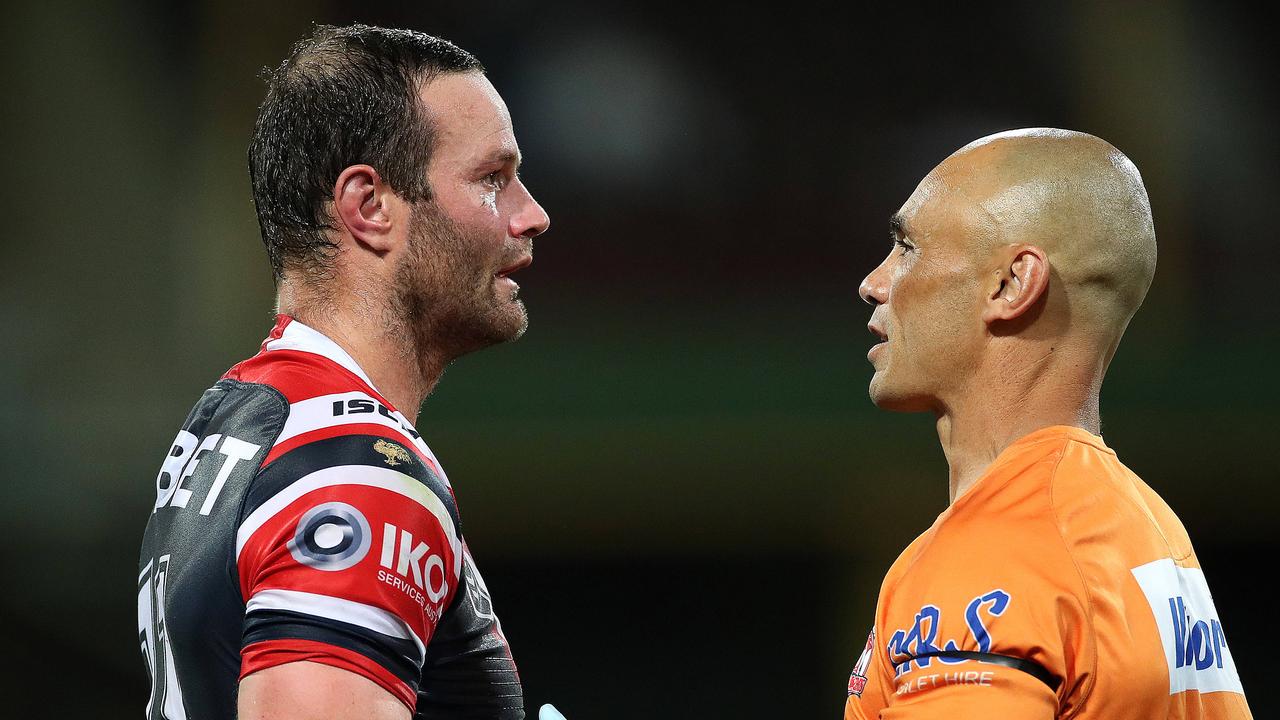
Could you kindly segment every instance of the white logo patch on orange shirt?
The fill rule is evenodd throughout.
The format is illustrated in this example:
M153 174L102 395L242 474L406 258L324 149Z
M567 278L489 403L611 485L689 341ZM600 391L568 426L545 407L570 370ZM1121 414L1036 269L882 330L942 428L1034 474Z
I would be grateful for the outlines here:
M1202 569L1178 567L1172 559L1166 558L1142 565L1131 570L1149 603L1158 627L1169 669L1170 694L1191 690L1207 693L1225 691L1243 693L1242 686Z

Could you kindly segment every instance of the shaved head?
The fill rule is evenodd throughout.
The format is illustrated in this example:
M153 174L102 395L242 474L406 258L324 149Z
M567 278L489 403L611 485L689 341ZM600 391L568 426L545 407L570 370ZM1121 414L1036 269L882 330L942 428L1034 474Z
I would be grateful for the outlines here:
M999 245L1026 244L1044 249L1065 294L1069 310L1102 329L1121 332L1143 300L1154 276L1156 261L1156 242L1148 196L1137 168L1125 155L1104 140L1088 134L1066 130L1039 128L1010 131L984 137L958 150L929 175L939 185L973 203L975 212L989 224L985 232L973 235L973 252L984 255Z
M859 294L876 308L869 327L886 341L872 350L872 396L881 406L902 410L938 409L978 393L994 378L1020 378L1032 385L1047 374L1061 379L1069 370L1082 386L1098 388L1126 327L1151 285L1156 262L1156 244L1149 201L1138 170L1119 150L1097 137L1074 131L1038 128L1004 132L979 139L954 152L928 174L889 222L894 251L864 281Z

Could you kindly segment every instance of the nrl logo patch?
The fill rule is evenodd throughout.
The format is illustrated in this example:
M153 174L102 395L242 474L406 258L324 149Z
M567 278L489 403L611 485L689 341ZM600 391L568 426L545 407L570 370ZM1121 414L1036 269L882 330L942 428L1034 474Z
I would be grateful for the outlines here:
M867 683L868 670L872 657L875 640L875 632L874 627L870 632L865 646L850 676L848 686L848 695L861 697Z
M400 445L384 440L379 440L374 443L373 450L384 456L386 463L391 466L396 466L402 463L408 463L412 461L411 455Z

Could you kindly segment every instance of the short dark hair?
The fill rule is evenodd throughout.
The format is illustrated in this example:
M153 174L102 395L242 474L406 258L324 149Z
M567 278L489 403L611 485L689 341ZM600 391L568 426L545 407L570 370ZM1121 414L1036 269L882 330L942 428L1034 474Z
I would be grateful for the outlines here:
M334 222L326 206L333 198L333 186L342 170L354 164L369 163L396 192L413 203L430 198L425 172L432 152L433 134L430 121L417 96L422 85L442 73L485 72L478 59L448 41L419 32L358 24L345 27L317 25L313 33L293 46L287 58L276 68L264 70L268 93L259 110L248 155L253 198L264 243L277 280L288 266L326 267L336 245L327 235Z

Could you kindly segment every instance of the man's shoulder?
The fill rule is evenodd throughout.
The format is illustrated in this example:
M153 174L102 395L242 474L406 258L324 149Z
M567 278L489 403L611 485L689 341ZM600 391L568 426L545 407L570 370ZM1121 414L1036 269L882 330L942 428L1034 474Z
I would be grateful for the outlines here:
M365 391L370 389L362 380L345 368L322 356L311 352L287 349L262 352L234 365L223 375L223 379L273 388L291 402L296 402L320 395L338 392Z
M940 572L952 576L1001 574L1004 570L1025 569L1029 566L1059 565L1066 560L1052 510L1052 479L1057 458L1052 453L1038 453L1004 465L995 475L985 477L941 513L930 527L913 540L902 552L889 572L889 578L915 576Z
M886 576L882 592L887 620L899 629L933 613L951 617L951 624L973 622L973 612L992 610L1002 615L1005 604L1014 608L1003 624L1033 608L1048 608L1050 612L1061 603L1083 605L1083 588L1068 546L1064 542L1053 512L1052 483L1062 444L1046 443L1003 459L1001 468L984 478L937 517L935 523L905 548Z
M944 513L934 525L910 544L898 558L886 576L883 592L917 606L940 602L950 605L961 603L962 607L974 598L996 590L1016 591L1024 597L1070 596L1078 594L1080 589L1072 558L1057 529L1049 512L1037 506L1007 514L982 512L977 517L966 512Z
M1151 559L1162 557L1184 558L1193 555L1190 540L1180 520L1162 498L1108 448L1081 442L1072 442L1065 446L1051 481L1052 509L1055 525L1064 542L1079 564L1100 563L1123 575L1129 568Z

